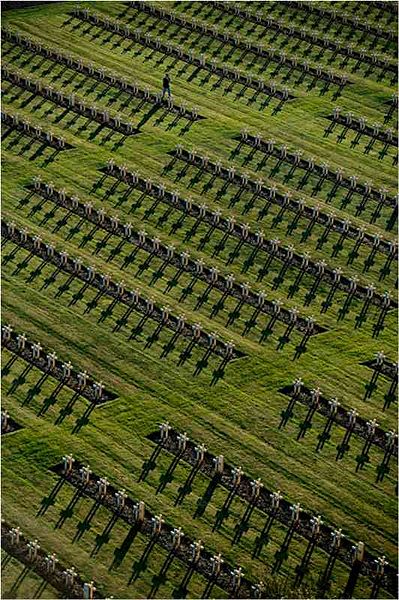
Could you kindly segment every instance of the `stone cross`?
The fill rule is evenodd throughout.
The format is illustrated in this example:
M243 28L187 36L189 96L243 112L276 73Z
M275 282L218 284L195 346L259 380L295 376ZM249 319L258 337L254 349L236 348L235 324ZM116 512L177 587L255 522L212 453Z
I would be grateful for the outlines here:
M161 441L165 441L167 440L169 436L169 432L171 429L171 427L168 421L164 422L159 425L160 433L160 439Z
M251 586L251 588L253 591L253 597L256 598L261 598L262 596L262 594L265 588L265 585L263 581L259 581L258 583Z
M208 336L209 347L213 350L216 348L217 342L217 338L215 333L213 332L211 333L209 333Z
M319 535L320 531L321 525L323 525L323 522L320 515L313 517L310 519L311 529L311 533L312 537Z
M174 528L171 532L172 541L174 550L179 548L181 543L182 537L184 537L184 534L181 528L181 527L177 528Z
M38 551L40 548L40 544L39 546L38 542L36 538L35 540L28 542L27 546L28 550L28 554L29 560L35 560L37 557Z
M380 367L383 365L385 359L385 355L384 352L380 351L375 354L376 364L379 368Z
M67 264L68 260L68 253L69 252L63 251L61 252L60 253L60 259L61 265L65 266Z
M162 323L168 323L170 314L170 309L168 306L164 306L161 310L161 315Z
M6 430L8 426L8 421L10 416L8 412L6 410L2 410L1 413L1 426L2 430Z
M75 460L71 454L63 456L63 472L66 476L67 475L72 471Z
M379 427L379 423L375 420L377 419L373 419L369 421L368 420L366 424L367 430L367 434L369 438L373 438L375 433L376 428Z
M232 583L233 587L235 590L239 589L239 588L241 584L241 580L244 574L240 566L232 571L231 570L230 574L232 578Z
M200 324L199 323L195 323L192 327L193 335L194 339L198 340L201 336L202 329Z
M18 545L20 541L20 537L22 533L19 527L15 527L10 530L10 532L11 544L14 545L14 544Z
M329 410L330 416L332 416L336 414L339 406L340 406L340 402L335 398L332 398L332 399L328 401L329 406Z
M181 453L185 451L189 438L186 434L186 432L183 433L178 435L177 437L178 447L178 451Z
M226 357L230 359L233 355L235 344L231 341L227 342L224 343L224 344L226 352Z
M2 336L4 341L10 341L13 328L9 325L4 325L2 328Z
M207 449L205 445L204 444L200 444L194 448L195 452L195 456L197 464L202 464L202 463L204 460L205 453L207 452Z
M72 365L70 361L67 362L62 364L63 375L64 379L69 379L70 375L71 375Z
M122 489L115 493L116 500L117 504L117 509L121 511L124 507L127 496L125 489Z
M57 356L54 351L51 353L47 354L46 358L47 360L47 369L54 369L56 364Z
M171 260L173 258L174 254L175 247L172 245L168 245L166 249L167 253L167 260Z
M190 545L191 555L191 559L193 563L195 563L199 560L201 552L204 548L202 544L202 540L197 540L199 541L194 542Z
M93 383L94 396L96 400L100 400L103 396L104 387L105 387L102 382L102 381L98 382Z
M290 506L291 518L292 522L294 523L298 522L300 517L300 513L302 510L299 503L298 503Z
M87 582L83 584L83 595L84 599L94 600L94 594L96 590L96 588L93 581L92 581L88 583Z
M353 428L356 422L357 417L359 413L358 412L356 409L352 409L348 411L348 421L350 428Z
M204 261L201 259L197 259L195 262L195 267L196 273L197 275L201 275L203 273Z
M224 470L224 457L223 455L219 455L213 458L214 469L214 473L217 474L222 474Z
M145 504L143 501L139 501L138 503L133 506L133 516L136 522L141 522L144 520L145 514Z
M242 475L244 474L243 469L242 471L241 467L236 467L232 469L232 483L234 488L238 487L240 484Z
M14 235L15 231L15 223L13 222L8 222L7 225L7 231L9 235Z
M73 566L67 569L62 573L65 579L65 583L67 587L72 587L74 583L77 573Z
M97 481L98 491L100 497L105 496L107 493L107 488L109 484L107 478L103 477Z
M89 483L91 474L92 474L92 470L90 469L90 465L86 465L88 466L83 466L79 471L80 476L82 485L86 485Z
M385 569L385 567L389 564L386 560L384 555L382 556L377 558L374 562L376 569L376 573L378 577L382 577L384 573Z
M301 378L298 378L294 380L293 385L293 389L294 395L298 395L301 391L302 385L303 387L303 382Z
M154 252L158 252L160 248L160 244L161 242L159 238L158 237L154 237L152 240L152 248Z
M352 561L363 561L364 556L364 552L365 546L364 548L364 543L361 541L351 547Z
M88 376L87 371L83 371L83 372L78 373L77 377L78 379L78 384L81 389L83 389L86 387Z
M55 570L56 563L60 561L56 558L56 554L54 553L52 554L48 554L45 558L46 567L48 572L54 572Z
M250 482L250 485L252 489L252 499L253 501L257 500L263 487L263 484L260 479L257 479Z
M185 325L185 318L186 318L184 314L182 314L178 316L177 321L177 331L181 331L184 329Z
M247 299L249 295L250 287L248 282L240 284L242 298Z
M213 577L217 577L219 574L221 570L222 565L224 562L220 553L214 555L210 558L211 568L212 569L211 574Z
M156 515L151 519L152 529L152 535L159 535L161 531L164 520L162 516L162 514L158 515Z
M391 450L394 446L398 438L398 434L393 430L391 430L385 433L387 446Z

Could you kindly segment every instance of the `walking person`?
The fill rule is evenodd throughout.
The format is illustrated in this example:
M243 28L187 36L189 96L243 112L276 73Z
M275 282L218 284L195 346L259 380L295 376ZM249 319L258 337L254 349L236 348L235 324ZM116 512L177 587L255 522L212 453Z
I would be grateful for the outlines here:
M171 98L171 93L170 84L171 82L170 77L168 73L167 72L163 78L163 89L162 98L164 98L165 94L166 93L167 93L169 98Z

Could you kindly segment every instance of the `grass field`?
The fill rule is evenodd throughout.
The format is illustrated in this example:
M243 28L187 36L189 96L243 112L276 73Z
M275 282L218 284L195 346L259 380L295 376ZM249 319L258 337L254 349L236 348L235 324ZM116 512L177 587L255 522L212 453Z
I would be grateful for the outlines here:
M349 451L339 463L334 459L345 430L337 425L321 453L315 450L326 419L316 412L311 430L298 442L296 433L308 410L298 402L286 427L278 427L289 400L279 390L300 376L308 388L319 386L325 396L336 397L345 409L355 408L364 419L376 419L385 431L397 428L396 401L382 411L390 382L382 375L367 401L364 397L373 372L364 364L382 349L389 361L397 362L397 310L390 309L377 336L374 329L381 309L371 305L363 322L358 320L364 301L355 296L345 314L339 313L348 295L337 289L331 308L322 311L331 286L322 280L311 303L306 299L315 277L306 274L294 296L289 291L298 273L290 267L281 283L275 285L282 263L273 259L266 274L258 276L268 257L260 251L251 263L252 248L244 244L234 258L237 239L229 238L218 252L223 233L186 216L112 179L101 172L109 159L207 207L264 231L264 235L326 264L396 299L396 262L382 275L386 255L379 251L368 266L369 247L362 245L351 261L355 240L345 239L338 249L339 233L331 231L324 245L318 242L326 228L319 223L305 236L309 221L301 217L293 228L294 214L271 203L267 211L259 199L251 206L251 194L203 173L179 160L167 169L177 144L230 166L306 202L394 242L397 227L386 228L393 209L386 206L373 217L377 204L369 199L363 212L358 213L359 194L345 203L346 190L338 188L334 196L328 183L315 192L316 178L301 184L304 173L270 157L262 166L263 154L243 146L235 153L242 128L325 163L394 196L397 191L396 148L375 142L368 151L365 135L354 145L355 132L337 126L328 134L328 117L336 105L385 128L397 126L396 112L384 123L396 85L389 75L350 60L346 63L319 47L230 15L206 2L153 2L157 6L266 46L349 76L340 97L334 97L337 87L306 77L301 83L298 74L242 52L231 46L158 19L121 2L83 2L80 6L178 46L226 66L288 87L295 98L279 106L275 98L264 106L265 94L251 100L254 92L185 63L70 16L75 3L58 2L3 12L3 25L67 54L159 93L165 71L170 72L174 102L196 108L203 118L191 124L150 103L140 101L10 42L3 41L3 65L50 86L139 126L139 132L126 138L4 80L2 86L3 110L64 138L73 148L57 153L3 127L2 215L73 257L150 298L226 341L232 340L243 356L228 363L222 377L214 378L222 359L214 354L204 363L204 348L195 347L183 363L180 358L187 342L180 339L165 357L164 350L173 335L166 327L155 337L156 323L148 318L138 336L130 336L142 317L133 311L127 324L117 326L127 308L104 297L87 310L97 291L89 286L81 297L82 282L61 272L51 280L54 267L4 238L2 257L2 320L46 348L103 383L119 397L92 410L87 424L79 422L89 403L81 397L63 419L58 418L74 393L65 385L45 412L41 410L58 383L49 376L39 391L35 385L43 374L35 367L22 379L26 363L3 348L2 405L23 428L2 438L2 517L76 569L85 581L93 580L103 597L148 598L167 554L156 545L143 569L132 579L148 539L139 532L119 565L113 561L128 534L128 527L119 520L102 546L97 543L111 516L102 506L80 539L75 537L93 502L82 498L60 528L57 524L74 493L65 485L44 515L37 514L58 479L50 470L68 452L157 513L233 565L240 565L250 580L268 579L287 528L275 523L259 558L252 558L253 547L264 525L265 515L255 509L247 531L236 545L231 542L246 505L236 497L220 530L212 528L228 492L218 485L203 515L193 516L210 481L199 474L181 506L174 503L191 469L182 460L162 493L155 492L173 457L162 450L146 480L139 481L140 474L155 445L146 438L165 420L228 461L300 505L355 541L364 541L369 552L396 566L397 516L397 482L394 456L383 481L375 482L383 451L372 445L369 464L355 472L364 441L353 434ZM248 331L253 309L245 304L236 312L237 299L228 296L219 310L214 310L222 294L214 288L200 303L208 285L173 267L141 250L131 256L133 247L26 189L36 175L82 200L168 244L243 282L307 316L313 316L326 331L311 337L303 353L296 352L302 336L294 330L288 343L280 344L286 326L278 320L270 333L267 328L269 317L262 313ZM372 44L370 35L364 40L359 31L346 25L342 33L324 17L316 19L300 8L276 3L246 3L250 10L282 19L299 30L304 25L321 37L347 39L356 48ZM2 594L4 598L50 598L57 593L30 572L21 579L22 565L10 559L3 567ZM295 535L276 580L291 587L308 542ZM371 24L389 30L389 9L368 8L365 2L335 3L338 13L359 14ZM285 591L285 596L314 595L329 556L316 548L302 591ZM187 567L176 559L158 588L157 597L175 597ZM350 570L338 560L333 570L328 597L341 597ZM201 598L207 581L194 572L186 597ZM395 62L396 40L388 44L381 34L375 50ZM360 575L354 597L370 597L372 581ZM227 597L226 591L215 584L212 597ZM392 597L383 586L378 597Z

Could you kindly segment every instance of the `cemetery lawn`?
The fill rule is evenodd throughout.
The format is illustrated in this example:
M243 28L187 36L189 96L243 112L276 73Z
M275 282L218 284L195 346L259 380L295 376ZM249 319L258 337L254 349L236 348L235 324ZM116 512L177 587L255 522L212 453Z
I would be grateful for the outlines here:
M49 469L70 453L118 487L194 539L201 539L208 550L221 552L226 562L240 566L254 582L268 577L287 529L276 523L259 559L251 556L266 516L256 509L238 545L231 542L247 504L236 497L220 530L212 529L228 492L218 485L202 515L193 518L210 481L200 473L181 506L174 503L191 469L181 460L162 493L156 491L173 458L163 450L144 482L138 478L155 445L147 438L165 420L218 455L291 500L356 541L363 540L368 551L397 565L397 488L395 456L383 481L375 482L383 451L373 444L368 465L355 471L365 441L353 434L348 452L341 461L334 460L345 429L333 425L330 439L319 453L315 446L327 420L317 412L305 437L298 442L297 433L308 409L298 402L286 427L278 428L289 399L280 390L299 376L308 388L320 387L326 397L336 397L344 408L355 408L364 419L376 419L384 430L397 429L396 402L382 410L391 381L381 375L367 400L365 396L373 371L363 364L382 350L390 361L397 362L397 310L388 310L381 332L373 334L381 310L373 305L358 327L363 301L355 297L343 318L338 314L348 295L338 290L328 311L321 311L330 286L321 282L310 305L305 298L315 279L307 274L293 298L289 293L297 272L290 270L276 290L275 281L282 265L275 260L261 281L257 274L268 256L261 252L244 268L252 249L245 244L233 262L228 262L238 240L227 240L225 249L216 255L215 247L223 236L202 223L190 237L193 220L187 217L179 228L180 213L122 184L113 189L115 181L101 172L109 159L186 197L249 224L252 232L262 228L267 239L277 238L343 272L396 297L396 262L384 278L379 275L387 257L378 252L368 269L363 265L371 250L363 245L352 262L347 260L355 241L345 240L341 249L334 253L339 236L333 232L321 248L317 243L325 228L316 224L308 238L303 234L309 223L304 218L290 234L286 230L296 215L287 211L278 219L279 207L272 204L267 214L259 216L262 202L246 210L251 194L244 192L237 198L237 185L221 193L223 181L216 178L211 189L203 191L211 175L195 177L199 170L178 161L166 171L177 143L263 181L336 215L388 240L395 241L396 229L385 229L391 212L385 207L373 223L371 206L356 216L359 197L343 206L344 191L329 199L327 186L313 196L310 184L298 189L302 175L283 165L271 175L272 159L260 170L261 153L246 161L251 149L244 146L233 156L242 128L269 138L336 168L396 195L397 178L393 146L382 159L378 142L365 154L366 139L353 146L354 132L339 140L340 127L325 135L334 105L382 124L395 88L389 80L346 68L351 83L333 100L334 86L321 95L322 82L312 88L275 76L279 87L288 86L295 97L276 113L276 99L261 109L261 99L249 103L251 89L238 98L239 85L226 94L229 82L223 82L187 64L125 40L70 17L74 3L59 2L3 12L3 25L77 58L159 93L165 71L170 70L174 102L197 108L203 118L188 127L185 121L132 97L124 106L126 95L5 41L2 62L26 75L140 125L140 132L119 143L121 136L78 116L3 80L3 109L63 138L74 148L57 153L13 132L3 139L2 190L3 217L109 276L158 303L225 341L232 341L243 356L228 363L222 377L216 377L221 359L214 354L198 369L205 350L196 348L182 365L180 356L188 342L181 340L164 356L172 332L164 327L155 338L156 323L148 318L138 336L130 336L142 317L133 311L127 324L117 327L127 308L118 304L109 312L110 298L102 296L93 310L86 309L97 293L90 285L79 298L82 282L60 273L49 283L55 268L6 239L2 244L2 321L90 375L118 395L117 399L93 409L87 422L81 419L89 403L80 397L70 413L63 411L74 393L65 385L51 401L58 382L48 376L39 390L35 385L43 374L35 367L21 378L27 363L2 349L3 407L23 428L2 438L2 517L69 566L73 564L84 581L94 580L103 597L147 598L167 555L157 544L135 580L131 581L149 538L139 532L131 545L124 544L129 527L119 520L106 539L102 535L112 515L101 506L86 531L81 528L93 501L82 497L59 526L75 490L65 484L43 516L38 514L58 479ZM67 211L27 190L35 175L75 195L153 237L188 253L257 290L264 289L269 300L281 300L286 308L297 307L302 316L313 316L326 331L311 337L303 354L295 351L303 336L294 330L288 343L280 344L286 327L278 320L271 333L265 330L269 317L265 314L243 335L254 310L245 304L235 316L237 300L228 296L219 312L213 310L221 295L214 288L202 304L197 302L208 286L197 280L192 292L181 298L193 277L169 265L157 276L162 262L140 249L125 268L132 247L98 229ZM220 44L206 48L208 40L170 26L164 34L158 20L119 2L82 2L81 6L139 28L210 59ZM2 597L54 597L50 586L40 588L40 579L31 574L18 583L22 566L12 558L3 568ZM292 583L308 542L295 535L277 578ZM159 588L158 597L173 598L187 568L175 559ZM327 597L340 597L348 577L348 567L337 560ZM305 584L313 589L326 564L327 555L316 548ZM219 14L220 24L237 33L240 22L206 8L196 16L211 25ZM189 584L188 598L200 598L208 582L195 572ZM194 18L194 2L172 2L165 9ZM370 597L371 580L360 576L354 597ZM222 59L227 49L217 59L230 67L249 68L238 56ZM112 564L121 545L127 550L120 565ZM214 585L213 597L227 598L226 591ZM271 65L263 73L266 81L271 79ZM258 35L248 33L248 39L255 43ZM383 588L378 597L392 597Z

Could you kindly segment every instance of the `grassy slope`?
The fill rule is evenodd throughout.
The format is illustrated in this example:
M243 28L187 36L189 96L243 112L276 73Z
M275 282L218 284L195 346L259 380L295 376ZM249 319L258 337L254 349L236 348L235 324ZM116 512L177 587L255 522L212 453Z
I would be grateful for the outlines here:
M233 326L226 326L232 302L214 319L210 316L216 293L199 311L194 307L201 288L197 283L193 297L180 304L179 297L188 280L183 276L175 287L165 292L174 271L170 268L158 283L150 285L156 262L142 274L137 269L147 256L140 252L128 270L121 268L128 249L108 263L109 253L119 243L111 239L106 248L94 255L101 233L84 243L89 228L83 225L67 240L77 219L55 233L54 228L64 213L32 197L26 205L24 187L35 173L104 207L140 229L145 218L145 229L182 249L189 222L179 231L170 231L179 214L162 219L165 208L144 216L151 203L145 198L143 206L134 208L135 193L124 202L122 185L109 199L103 196L110 182L94 193L92 186L99 178L98 170L110 156L171 187L249 222L254 229L258 226L255 210L242 217L243 199L232 209L228 206L236 190L217 200L216 188L203 195L203 183L186 190L194 171L176 181L177 170L162 175L168 152L179 142L227 162L236 144L232 139L244 125L319 158L395 192L396 178L391 158L378 159L377 152L363 154L364 142L351 149L348 139L337 145L336 134L324 138L325 120L333 105L332 93L321 96L289 82L298 98L273 116L274 103L260 112L258 103L253 106L203 81L203 74L188 82L192 68L177 76L181 63L172 71L174 97L196 106L205 118L183 135L181 124L170 130L171 117L157 124L157 114L144 123L142 132L114 151L116 138L105 142L106 132L90 139L95 127L80 120L69 126L70 115L55 123L62 111L37 99L21 107L29 96L4 84L4 106L62 134L75 148L59 155L53 163L46 164L48 153L29 161L35 151L21 151L25 143L9 148L6 139L3 154L3 215L11 218L88 262L167 304L234 342L248 355L228 366L224 379L210 386L217 363L213 358L199 376L192 377L200 355L196 350L184 366L177 366L180 345L165 359L161 359L162 345L171 337L165 332L148 348L145 341L155 328L149 323L138 340L128 341L128 329L111 333L122 309L98 322L109 301L104 300L91 314L83 313L94 292L86 292L84 299L70 306L71 297L80 287L76 282L59 297L55 296L65 277L41 291L41 287L52 270L47 267L30 282L26 282L40 262L34 259L16 275L15 271L25 253L8 258L13 246L7 244L3 252L3 318L108 384L119 393L119 400L92 413L89 424L72 437L71 430L86 406L82 400L60 426L53 423L71 395L65 389L43 417L36 416L54 386L48 382L28 406L23 404L29 389L41 375L36 371L11 395L5 394L25 366L18 360L3 378L4 405L26 429L3 440L3 508L5 517L41 540L43 546L59 553L65 563L74 564L84 576L94 578L106 593L126 597L146 597L162 562L163 551L154 550L145 573L128 586L131 570L147 542L138 535L119 569L109 570L115 549L127 533L120 523L113 529L110 540L93 556L96 540L108 521L107 511L98 511L90 529L78 542L72 543L77 525L91 505L83 500L61 529L54 527L73 493L64 487L44 517L36 517L42 499L49 493L55 480L46 470L67 450L90 462L92 468L166 516L193 537L201 537L210 548L221 551L228 560L242 564L253 578L266 574L285 533L276 526L260 560L250 560L255 537L264 524L261 515L253 515L250 529L237 546L231 545L235 524L245 508L235 500L230 516L218 533L211 532L216 512L222 505L226 492L217 489L203 517L193 520L196 504L208 485L200 476L181 508L173 504L189 470L181 464L163 494L155 494L161 475L171 460L164 454L145 482L137 483L141 467L153 447L144 437L165 417L214 452L222 452L230 462L241 464L248 473L262 477L267 487L282 489L287 497L322 515L355 539L363 539L371 550L395 558L395 499L392 473L381 484L375 484L375 468L383 455L374 448L369 466L355 475L355 458L362 446L354 439L348 456L337 466L334 453L343 431L334 429L332 438L320 455L314 451L324 420L315 418L313 430L299 443L295 438L304 411L299 405L286 429L277 429L286 400L277 390L298 375L368 418L376 417L385 428L395 427L394 407L382 414L383 397L388 385L383 379L367 403L362 400L371 372L359 364L381 348L394 360L396 315L390 314L378 339L371 337L373 314L360 329L353 329L360 305L354 302L345 320L337 322L337 311L345 297L336 295L336 304L324 316L319 313L326 290L308 307L302 306L307 280L295 299L287 299L288 280L278 291L271 290L276 267L257 285L255 268L241 274L245 250L232 265L226 265L227 251L212 259L216 236L202 249L198 248L202 228L190 244L190 253L259 288L308 314L312 314L330 330L310 342L307 352L298 360L293 360L297 336L279 352L275 351L282 328L261 346L257 341L266 321L246 338L241 335L249 312L245 310ZM64 25L68 5L55 5L6 13L4 21L51 44L156 89L170 59L157 63L160 56L138 46L128 53L118 38L105 45L106 35L83 34L87 26ZM394 273L378 283L380 263L363 273L364 256L347 266L348 243L336 258L331 258L333 236L320 252L316 250L317 230L307 242L300 242L306 222L290 237L285 230L292 217L285 215L282 224L274 229L269 216L261 223L267 235L295 245L376 285L394 291ZM388 81L379 82L356 75L338 102L344 108L381 122L392 91ZM158 593L167 598L184 575L176 562ZM296 540L281 574L291 573L304 550L304 544ZM366 214L357 219L351 213L351 220L392 239L394 234L383 230L384 220L370 226ZM102 107L115 93L96 100L88 81L76 92ZM344 568L335 568L332 594L339 594L346 576ZM116 16L123 11L119 3L95 3L99 11ZM192 577L189 595L200 596L206 584L200 577ZM79 78L68 84L68 71L52 82L54 86L72 90ZM4 59L17 67L31 55L14 51ZM37 59L22 66L24 72L41 76L50 62L32 71ZM324 567L325 555L315 554L313 577ZM324 203L327 199L324 192L315 199L304 193L307 201ZM276 184L290 188L293 182L284 182L282 174L276 174ZM357 595L367 594L367 582L360 582ZM146 107L132 119L138 122L150 109ZM129 320L129 331L140 319L134 314ZM132 10L133 24L145 19ZM62 70L56 68L44 77L49 80ZM255 176L256 162L244 168ZM156 21L146 18L146 26L152 30ZM119 99L110 108L122 112ZM176 8L191 13L186 2ZM134 101L121 113L128 117ZM241 169L241 155L233 162ZM166 36L175 39L171 29Z

